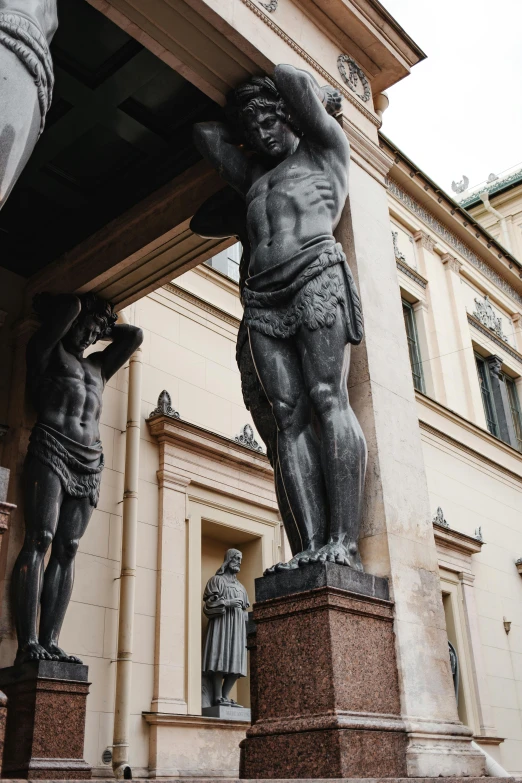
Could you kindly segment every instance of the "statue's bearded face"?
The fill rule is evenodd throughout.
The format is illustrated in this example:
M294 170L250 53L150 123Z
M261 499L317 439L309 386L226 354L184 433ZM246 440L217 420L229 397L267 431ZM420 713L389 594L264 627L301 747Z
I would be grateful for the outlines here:
M234 557L230 560L229 564L229 568L232 573L237 573L239 572L241 567L242 557L238 554L239 555L234 555Z
M76 355L80 355L100 337L102 331L102 327L96 318L90 315L84 317L80 317L71 327L69 331L63 340L63 342L67 350Z
M247 113L245 121L249 140L255 151L262 155L280 159L286 158L294 151L297 144L298 138L289 124L282 119L272 108L260 109Z

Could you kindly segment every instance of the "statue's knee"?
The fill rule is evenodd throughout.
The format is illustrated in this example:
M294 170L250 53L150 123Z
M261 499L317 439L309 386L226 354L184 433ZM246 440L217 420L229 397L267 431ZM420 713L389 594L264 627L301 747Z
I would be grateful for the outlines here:
M332 383L325 382L321 382L314 384L309 393L312 404L317 414L327 414L336 408L339 404L338 395Z
M66 560L72 560L76 555L79 545L79 539L69 539L64 542L62 547L63 555Z
M52 542L53 536L51 532L47 531L43 531L37 535L36 538L31 541L31 546L35 548L39 553L45 554Z
M273 414L279 431L284 431L290 427L294 422L297 410L297 401L291 402L280 400L276 400L272 406Z

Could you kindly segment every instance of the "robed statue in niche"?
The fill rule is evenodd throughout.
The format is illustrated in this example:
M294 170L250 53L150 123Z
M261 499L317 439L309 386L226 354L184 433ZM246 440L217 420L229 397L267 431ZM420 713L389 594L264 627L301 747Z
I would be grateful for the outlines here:
M359 296L342 248L333 236L348 195L349 142L334 116L341 108L341 95L331 87L320 87L309 73L287 65L278 65L272 77L255 77L232 92L227 105L228 123L210 122L195 125L195 142L202 154L216 167L235 192L210 198L193 219L192 230L206 236L238 236L244 248L240 286L245 315L237 344L244 396L274 467L279 505L293 553L290 563L276 565L276 569L294 568L318 561L334 562L363 570L358 548L367 453L364 436L350 404L347 385L351 347L363 339L363 325Z
M103 391L106 383L126 362L142 342L143 336L139 328L125 324L116 324L116 315L111 304L93 294L52 296L44 293L35 297L34 308L42 324L27 345L27 386L30 399L36 411L37 421L32 430L23 471L25 538L13 571L12 583L18 647L15 665L40 659L82 663L59 647L59 636L73 588L75 558L79 544L98 501L104 461L99 429ZM98 340L110 340L105 350L83 355ZM50 557L44 574L44 558L50 546ZM36 621L40 610L39 629Z
M229 695L238 678L247 676L246 625L249 602L246 590L237 578L242 563L242 553L236 549L229 549L225 555L224 562L207 584L203 596L204 605L203 610L209 621L204 645L202 663L202 672L210 683L212 706L240 706Z

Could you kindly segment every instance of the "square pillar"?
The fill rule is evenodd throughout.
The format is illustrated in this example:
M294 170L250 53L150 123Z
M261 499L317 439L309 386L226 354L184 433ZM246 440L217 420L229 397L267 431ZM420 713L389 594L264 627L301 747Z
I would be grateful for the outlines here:
M156 620L155 632L156 636L154 668L154 684L151 712L178 714L187 714L187 671L186 648L187 609L186 604L187 578L187 498L186 489L191 480L166 468L158 471L159 488L158 553Z
M471 729L462 725L458 717L449 660L446 631L419 426L411 374L395 261L389 236L390 226L386 189L376 167L372 173L351 161L350 196L335 236L343 245L359 288L365 324L365 339L359 347L353 348L349 388L351 403L366 436L369 455L360 546L365 569L368 573L388 577L394 609L395 643L400 693L401 715L407 730L408 742L406 753L407 775L413 777L484 775L484 757L471 746Z

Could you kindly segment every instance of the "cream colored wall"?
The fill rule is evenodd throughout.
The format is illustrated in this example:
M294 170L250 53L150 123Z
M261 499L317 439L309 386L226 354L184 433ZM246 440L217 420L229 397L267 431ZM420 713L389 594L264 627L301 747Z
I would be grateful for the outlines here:
M515 774L522 773L522 580L514 563L522 551L522 459L517 460L516 473L509 472L500 449L495 455L496 444L485 441L479 430L467 434L467 440L476 455L436 433L422 429L423 450L433 514L440 505L451 528L472 536L480 526L485 543L481 552L472 556L471 567L475 578L473 585L481 644L494 727L499 737L506 738L495 754L505 768ZM419 417L439 426L442 432L448 432L443 411L436 417L427 412L422 400L419 404ZM497 458L498 466L484 460L481 455L487 452ZM505 633L503 618L512 622L510 634ZM470 726L477 732L478 727L472 724L469 705Z

